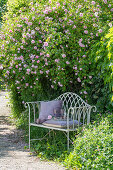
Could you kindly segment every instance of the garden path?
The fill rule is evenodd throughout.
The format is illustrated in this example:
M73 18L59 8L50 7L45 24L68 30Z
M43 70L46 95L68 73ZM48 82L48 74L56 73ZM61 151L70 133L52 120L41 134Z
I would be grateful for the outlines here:
M9 101L8 96L8 92L2 91L0 93L0 170L54 170L64 170L65 168L58 164L59 163L43 161L39 158L35 156L31 155L29 151L24 149L24 145L25 147L26 145L23 139L23 134L21 130L17 130L16 127L9 122L9 116L11 112L10 108L8 104Z

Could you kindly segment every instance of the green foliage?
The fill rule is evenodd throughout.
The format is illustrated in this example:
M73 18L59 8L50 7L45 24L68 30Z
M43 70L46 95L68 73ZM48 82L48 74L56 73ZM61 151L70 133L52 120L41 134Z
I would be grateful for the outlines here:
M93 78L93 83L91 87L90 88L90 97L92 100L91 99L91 104L96 105L98 112L104 113L106 110L110 110L108 111L112 112L112 105L110 100L111 92L109 88L109 84L105 84L104 81L104 79L99 75L101 74L96 73L98 74ZM95 120L95 116L94 114L92 115L91 113L91 121L92 119ZM97 114L96 112L95 114Z
M107 117L102 120L99 125L90 125L89 128L84 128L82 134L79 134L77 138L74 143L74 151L70 153L70 155L65 159L65 163L64 163L67 167L68 168L88 169L107 169L111 170L113 168L112 164L113 166L113 131L112 127L113 123L113 115L109 115L107 119Z
M13 118L15 118L19 119L21 115L20 113L22 113L23 107L22 103L21 102L21 98L19 93L18 93L16 88L14 88L16 87L12 85L10 96L11 101L10 99L10 101L12 105L11 109L12 107Z
M0 0L0 26L1 28L2 21L2 17L5 12L7 8L6 7L7 5L6 4L8 0Z
M100 80L101 83L102 81L106 84L102 87L100 85L100 88L102 88L103 92L104 92L103 95L104 93L103 99L110 97L108 98L110 98L109 102L108 102L105 104L109 103L108 105L112 107L113 107L113 98L112 100L113 96L113 59L112 55L113 51L113 44L112 46L113 40L113 27L111 27L105 36L101 38L101 41L100 41L93 46L92 45L92 50L90 54L89 54L91 59L94 55L95 53L95 59L97 66L97 70L96 72ZM109 84L109 89L108 89L106 90L107 85L108 86ZM99 88L96 90L100 91L99 90L101 91ZM98 84L95 86L99 86L99 82ZM105 89L106 91L106 93L105 94ZM101 85L103 84L102 82ZM99 95L98 98L100 97ZM108 92L108 96L107 94ZM111 103L110 101L111 99Z
M65 156L67 153L67 139L65 135L64 136L63 132L58 131L57 131L50 132L50 135L46 136L46 138L42 140L37 142L35 140L35 142L31 144L33 150L37 156L41 157L41 159L45 159L61 161L64 160ZM33 135L36 135L33 137L43 138L45 134L46 135L49 131L46 129L44 129L40 131L40 128L35 128L33 129L32 127L32 133L34 129L34 131Z

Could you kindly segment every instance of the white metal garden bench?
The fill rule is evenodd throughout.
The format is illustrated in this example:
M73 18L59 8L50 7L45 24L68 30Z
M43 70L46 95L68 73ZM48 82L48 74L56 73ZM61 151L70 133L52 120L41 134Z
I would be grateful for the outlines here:
M89 124L90 122L90 116L91 112L96 112L96 108L95 106L91 106L84 101L81 97L74 93L70 92L65 92L67 93L62 94L58 97L55 100L55 101L60 100L62 101L62 109L64 110L63 114L65 118L66 124L65 122L65 127L63 126L62 128L60 125L60 127L53 124L47 124L41 123L43 124L37 124L36 121L37 112L36 114L36 108L37 106L40 111L40 105L42 101L28 102L26 102L26 106L28 106L29 112L29 150L30 148L30 144L31 140L41 140L39 139L31 139L30 136L30 127L33 126L39 127L42 128L47 128L47 129L63 131L66 134L67 138L67 149L69 149L69 140L70 142L69 136L69 132L74 131L76 131L79 126L82 125ZM34 115L33 117L34 117L33 121L31 121L31 109ZM58 120L61 121L63 120ZM71 121L71 126L70 124Z

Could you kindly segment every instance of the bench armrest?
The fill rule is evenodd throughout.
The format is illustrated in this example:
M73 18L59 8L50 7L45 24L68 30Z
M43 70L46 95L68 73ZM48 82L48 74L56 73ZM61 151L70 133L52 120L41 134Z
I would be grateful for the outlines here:
M78 122L78 127L79 125L79 124L82 117L82 122L80 122L84 125L86 117L87 119L87 124L91 123L90 122L90 117L91 111L96 112L96 110L97 110L95 106L91 106L90 105L86 106L76 107L71 107L68 109L67 118L67 126L69 129L69 119L71 115L71 120L72 118L74 124L74 120L77 120ZM74 128L74 125L73 126Z
M29 109L29 123L30 123L31 109L33 109L34 117L34 122L36 122L36 105L38 108L40 112L40 105L41 101L35 101L31 102L26 102L24 106L26 106L24 107Z

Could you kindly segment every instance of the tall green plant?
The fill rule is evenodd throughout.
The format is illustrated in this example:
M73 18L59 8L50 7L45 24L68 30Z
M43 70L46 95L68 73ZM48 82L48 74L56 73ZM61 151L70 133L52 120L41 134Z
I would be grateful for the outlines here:
M106 104L104 104L104 107L106 107L106 106L110 108L110 104L111 105L111 109L112 111L113 103L113 54L112 56L113 50L113 45L112 47L113 39L113 27L112 27L111 27L105 36L101 38L100 42L97 42L93 47L92 45L92 50L90 54L91 56L90 55L91 59L94 55L95 56L95 60L97 65L97 75L99 79L100 83L100 88L99 86L99 82L95 87L97 86L98 87L96 91L95 89L95 93L97 91L99 92L100 90L102 95L102 93L101 89L103 89L104 93L103 94L103 101L101 102L102 104L105 99ZM99 98L98 94L97 96L96 94L97 98ZM109 88L105 88L108 86L109 86ZM109 97L109 102L107 101L108 99ZM110 25L112 26L112 24Z

